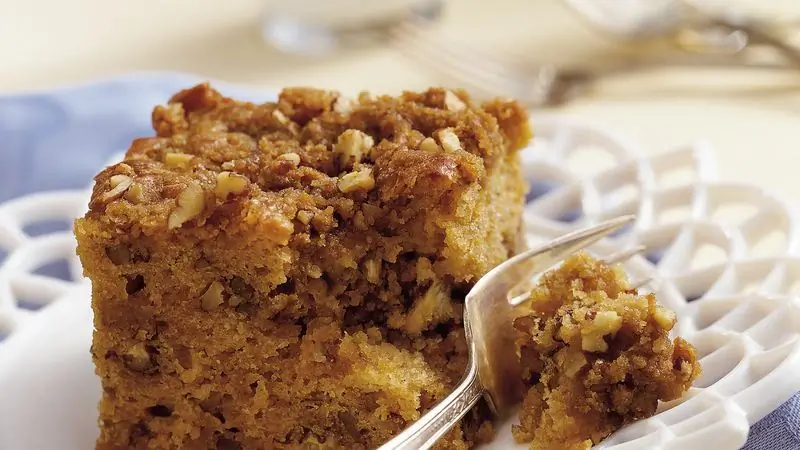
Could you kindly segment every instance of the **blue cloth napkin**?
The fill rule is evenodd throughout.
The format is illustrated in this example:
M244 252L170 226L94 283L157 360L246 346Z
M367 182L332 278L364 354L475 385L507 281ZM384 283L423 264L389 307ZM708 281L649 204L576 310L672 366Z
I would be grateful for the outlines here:
M47 190L89 188L91 179L112 155L123 152L134 138L151 135L150 116L153 105L164 103L172 93L199 82L199 78L170 74L141 74L55 91L0 96L0 203L19 196ZM800 449L800 393L752 427L744 449L750 450L787 450ZM226 94L255 101L269 100L270 95L258 94L223 84L222 89ZM27 230L36 234L67 226L66 224L45 224L40 230ZM533 195L539 195L547 190L547 186L534 186ZM0 261L4 257L0 249Z

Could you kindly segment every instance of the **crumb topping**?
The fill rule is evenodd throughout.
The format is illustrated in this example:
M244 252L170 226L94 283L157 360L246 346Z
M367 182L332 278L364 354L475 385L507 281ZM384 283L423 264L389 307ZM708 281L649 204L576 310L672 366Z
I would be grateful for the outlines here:
M480 276L515 252L526 186L520 168L518 152L531 139L525 110L514 102L502 100L476 104L464 92L435 89L392 97L363 93L351 100L334 92L305 88L284 89L275 101L259 104L232 100L204 84L180 92L152 112L155 136L133 140L124 160L97 174L89 212L75 223L78 253L91 281L95 331L91 354L103 386L98 449L193 448L241 449L246 448L376 448L441 399L462 376L468 357L461 316L464 294ZM493 436L486 405L480 404L443 438L440 448L465 449Z
M629 287L627 277L619 268L611 267L582 253L569 258L557 269L545 275L525 307L529 310L514 321L524 378L530 387L520 413L520 424L513 428L514 437L521 442L531 442L531 449L587 449L624 425L654 415L659 401L678 399L701 373L693 346L681 338L670 339L669 334L676 322L675 314L657 303L654 294L641 294Z

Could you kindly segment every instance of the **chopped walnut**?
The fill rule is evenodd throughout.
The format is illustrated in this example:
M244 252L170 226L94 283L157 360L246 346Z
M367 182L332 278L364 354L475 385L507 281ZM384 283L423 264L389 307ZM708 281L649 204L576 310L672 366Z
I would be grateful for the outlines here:
M154 370L155 366L145 344L140 342L133 345L122 355L124 365L129 369L136 372L148 373Z
M327 232L338 226L336 219L333 217L334 209L332 206L327 206L325 209L314 212L313 216L310 223L313 228L320 232Z
M337 155L342 168L350 168L353 164L361 162L362 158L368 157L371 150L374 145L374 139L369 135L359 130L352 129L348 129L339 136L333 150Z
M215 309L224 302L222 294L224 290L223 285L217 281L213 281L200 297L201 303L201 308L206 311L211 311Z
M164 162L167 166L174 167L183 167L188 165L194 157L194 155L182 153L167 153L164 157Z
M672 343L668 337L659 337L652 342L652 348L654 352L661 353L668 351L672 347Z
M442 149L436 141L432 138L428 137L428 138L423 139L419 146L420 150L427 152L434 153L439 153Z
M586 358L584 353L580 352L564 352L565 357L563 363L564 369L567 376L572 377L580 371L584 367L588 364L588 360Z
M595 352L603 352L608 350L608 345L604 338L606 336L615 334L620 328L622 324L622 318L615 311L598 311L595 316L587 327L581 329L582 341L581 347L584 351Z
M133 183L126 191L123 197L127 200L133 203L142 203L144 200L144 189L141 183Z
M300 165L301 160L300 155L294 152L290 152L288 153L282 154L277 157L278 160L285 161L289 161L292 165L296 167Z
M170 214L168 220L168 229L173 229L181 227L184 223L200 215L205 205L203 189L198 182L194 181L187 185L177 198L177 206Z
M659 305L657 305L654 310L653 317L657 324L663 329L668 331L672 329L677 322L677 318L676 314L672 311L665 308Z
M442 146L446 152L455 152L462 149L460 140L451 128L445 128L437 133Z
M132 254L129 247L123 244L112 246L106 248L106 254L109 259L116 265L127 264L131 262L132 258Z
M321 278L323 273L321 269L318 265L312 264L308 266L306 270L306 274L312 278L317 279Z
M120 185L129 184L133 181L132 180L129 176L123 175L114 175L109 178L109 182L112 188L118 187Z
M369 226L363 211L356 211L356 212L353 218L353 222L355 229L360 230L368 230Z
M338 187L341 192L346 193L354 192L359 190L368 191L375 187L375 180L373 176L371 168L362 168L360 170L348 173L341 177L338 183Z
M417 334L428 328L454 316L455 311L451 302L450 292L442 282L435 280L422 297L416 301L407 315L404 327L407 333Z
M297 212L297 216L296 216L299 221L305 225L309 224L313 218L313 214L311 211L305 210L301 210Z
M281 124L283 125L287 125L291 122L290 120L284 113L277 109L274 109L272 113L273 117Z
M264 238L282 245L286 245L289 241L294 231L294 224L291 217L286 216L272 205L259 198L250 198L243 206L243 214L242 223L251 227L256 227Z
M416 267L416 276L418 282L423 282L434 279L435 275L431 261L426 257L421 257L417 260Z
M380 261L373 259L365 261L364 266L365 276L368 282L372 284L378 284L380 280L380 273L381 265Z
M409 148L419 148L422 142L425 138L424 134L417 130L411 130L408 135L408 143Z
M104 202L108 202L116 199L123 195L133 182L130 176L124 175L114 175L109 178L109 183L112 189L103 194L101 198Z
M226 171L222 171L217 176L217 182L214 193L221 200L225 200L230 194L239 195L245 192L250 181L245 177L241 175Z
M132 167L129 165L123 162L116 165L113 170L116 174L120 174L129 176L133 176L135 173Z
M336 99L336 100L333 106L333 111L342 114L348 114L352 111L353 107L354 100L341 96Z
M464 109L467 105L453 92L449 90L445 92L444 100L445 108L451 111L458 111Z

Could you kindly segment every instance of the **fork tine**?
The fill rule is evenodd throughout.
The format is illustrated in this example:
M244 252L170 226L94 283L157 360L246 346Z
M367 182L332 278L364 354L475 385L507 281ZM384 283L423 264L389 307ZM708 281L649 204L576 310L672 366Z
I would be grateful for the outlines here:
M469 48L464 45L442 37L432 38L427 28L413 22L404 22L393 29L393 39L406 44L413 44L418 51L432 50L440 56L452 61L452 63L465 69L485 68L484 73L502 73L508 68L508 64L494 55L476 48Z
M408 22L397 26L393 31L393 39L400 51L415 60L442 72L468 87L490 96L502 95L515 96L515 88L508 64L486 52L475 49L465 47L449 40L445 41L441 37L430 38L426 29L417 24Z
M509 260L509 267L528 267L533 260L538 265L553 266L568 256L595 243L605 237L631 223L635 220L635 215L627 215L606 221L592 227L578 230L559 237L540 247L526 251L514 257Z
M626 261L634 256L643 252L647 249L644 245L638 245L625 250L623 250L612 254L607 257L603 258L603 260L606 264L611 265Z
M647 285L653 281L653 279L648 277L634 282L629 282L629 288L632 289L637 289L637 290Z

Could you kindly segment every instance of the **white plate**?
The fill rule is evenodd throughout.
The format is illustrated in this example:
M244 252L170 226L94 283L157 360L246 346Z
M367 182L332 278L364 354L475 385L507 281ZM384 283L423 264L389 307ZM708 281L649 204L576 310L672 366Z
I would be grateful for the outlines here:
M698 144L644 159L632 144L608 131L556 118L538 118L536 143L524 153L525 174L535 182L525 214L530 240L537 240L623 213L637 213L636 226L595 248L602 253L641 242L650 248L647 258L636 258L626 267L634 278L650 276L660 301L676 311L679 317L677 332L698 346L704 373L688 396L678 402L662 405L658 415L621 430L598 447L609 449L704 449L712 442L715 449L734 449L745 444L749 428L800 389L800 306L796 294L800 286L797 212L779 197L754 186L716 181L711 153ZM0 344L0 450L91 449L96 435L96 402L100 394L99 381L94 375L89 353L92 326L87 283L81 277L71 234L65 230L31 236L32 225L55 219L67 220L83 213L87 198L85 189L29 195L0 205L0 250L9 251L0 266L0 333L10 336ZM499 439L486 448L495 449L526 448L512 443L509 424L501 425ZM68 269L59 270L53 263L67 263Z

